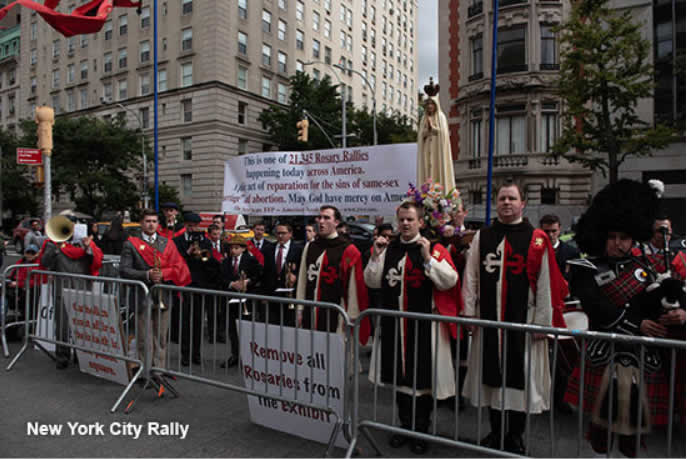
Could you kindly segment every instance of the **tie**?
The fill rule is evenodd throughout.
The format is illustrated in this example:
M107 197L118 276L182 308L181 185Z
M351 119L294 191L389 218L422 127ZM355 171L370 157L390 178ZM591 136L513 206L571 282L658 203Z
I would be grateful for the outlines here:
M277 269L277 274L280 274L282 270L283 251L284 247L283 244L280 244L276 261Z
M233 269L234 275L238 275L238 257L234 257L233 265Z

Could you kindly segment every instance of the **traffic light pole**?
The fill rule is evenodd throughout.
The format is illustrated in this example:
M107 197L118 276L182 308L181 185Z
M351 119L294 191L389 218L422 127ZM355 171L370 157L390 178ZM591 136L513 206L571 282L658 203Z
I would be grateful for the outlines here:
M44 222L46 222L50 219L52 215L51 196L51 156L43 153L44 177Z

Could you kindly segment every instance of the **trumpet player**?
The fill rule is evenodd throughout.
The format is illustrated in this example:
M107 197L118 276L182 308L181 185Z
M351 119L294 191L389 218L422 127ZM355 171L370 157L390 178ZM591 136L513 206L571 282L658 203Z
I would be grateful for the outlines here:
M292 240L293 230L291 224L277 224L274 231L278 242L272 245L266 249L263 281L264 293L271 296L288 296L288 292L284 293L274 292L278 289L296 288L297 275L304 246ZM280 324L281 318L280 310L284 312L284 325L295 326L295 309L290 309L283 303L269 303L269 323Z
M262 276L263 269L259 262L246 250L247 242L245 238L238 234L233 234L225 243L224 248L226 256L222 264L222 275L223 289L235 292L251 293ZM229 324L226 326L226 314L223 309L219 323L221 327L228 327L231 348L231 356L221 367L233 367L238 363L239 345L236 321L240 309L232 305L229 309Z
M144 209L141 219L142 238L130 236L122 247L119 271L122 278L144 281L149 286L162 283L169 283L179 286L188 285L191 281L190 273L186 264L180 255L175 244L171 241L157 232L159 224L157 213L152 209ZM165 366L165 356L167 344L167 333L169 321L169 305L163 309L160 301L146 302L146 295L142 292L138 292L137 297L144 305L137 305L137 336L136 341L139 355L143 358L145 346L145 333L152 337L148 355L152 357L153 366L161 367ZM153 312L148 330L144 330L146 307L153 307ZM136 295L131 291L132 297L136 300Z
M52 236L56 240L49 239L45 241L38 257L40 261L39 269L57 272L97 276L103 260L103 253L92 240L91 236L84 237L81 241L73 241L70 234L59 240ZM68 320L62 299L62 288L86 288L85 282L78 280L61 278L57 278L55 292L55 309L54 313L56 333L55 337L57 341L65 342L69 341L69 327ZM56 369L64 369L69 365L70 348L57 344L56 349ZM48 222L47 226L64 226L68 228L55 231L55 234L66 233L73 233L73 223L59 216L53 218Z
M178 217L179 211L177 204L173 202L166 202L161 205L163 217L157 231L160 234L169 240L179 236L183 233L185 229L183 223L180 222Z
M221 288L221 265L212 255L212 245L200 228L201 217L195 213L187 213L185 217L186 232L174 239L175 244L186 261L191 275L191 287L214 290ZM194 364L201 364L201 350L204 310L208 309L214 313L215 302L213 298L206 295L194 293L184 293L182 297L181 320L181 361L183 366L189 366L189 356ZM191 333L193 338L192 344L190 337Z

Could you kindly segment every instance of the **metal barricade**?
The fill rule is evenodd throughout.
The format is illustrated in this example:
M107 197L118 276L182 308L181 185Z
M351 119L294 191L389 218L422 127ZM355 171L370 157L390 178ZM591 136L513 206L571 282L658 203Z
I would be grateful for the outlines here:
M313 418L323 416L334 420L327 451L331 451L348 415L345 391L351 386L348 382L351 378L349 337L352 325L341 305L276 297L157 284L151 288L149 296L152 304L151 329L153 348L150 355L156 357L146 369L146 378L153 381L157 378L171 377L175 379L183 379L245 394L256 398L260 402L279 403L282 408L288 407ZM300 319L309 315L311 324L322 318L328 324L336 323L343 340L343 393L330 385L334 377L332 365L335 333L322 333L301 327ZM289 355L313 356L316 351L320 355L318 363L325 368L321 386L315 384L315 364L301 367L291 361L294 374L285 369ZM177 390L165 378L156 382L176 394ZM156 348L164 350L161 354L156 353ZM205 325L206 315L208 326L206 333ZM231 370L235 364L238 372ZM250 360L245 359L250 352Z
M146 304L148 289L143 282L122 279L37 270L28 273L27 284L31 286L25 299L25 316L31 319L24 321L24 344L6 368L10 371L32 344L60 364L66 366L71 359L71 350L84 352L77 353L82 370L124 384L125 388L111 409L113 413L144 370L140 356L131 350L133 337L138 336L138 330L144 326L138 322L140 307ZM32 306L31 298L36 304L53 308L53 313L41 318L39 308ZM144 308L142 316L146 322L150 319L149 308ZM55 346L55 355L48 351L45 346ZM33 277L38 280L32 283Z
M7 335L8 330L15 331L19 337L22 331L25 318L24 314L26 297L28 289L28 279L17 279L19 274L25 274L28 270L37 268L39 264L15 264L7 267L3 270L2 277L2 291L0 299L0 338L4 356L9 358L9 349Z
M638 394L645 394L645 367L643 358L649 350L661 349L667 357L663 366L668 384L668 419L664 442L659 439L660 428L651 434L650 453L657 454L652 448L666 447L666 456L671 457L676 388L676 369L684 373L684 341L575 330L465 318L376 309L367 309L355 320L353 336L353 366L357 368L361 361L361 348L359 342L361 323L365 318L373 319L374 348L371 359L376 359L374 368L379 370L381 362L377 346L386 338L393 349L393 356L388 355L382 359L393 357L393 374L381 380L378 373L370 374L371 380L361 398L361 382L359 372L353 374L352 439L345 457L360 453L358 446L361 433L381 456L382 450L371 435L371 429L490 455L511 456L516 455L504 450L506 413L510 409L505 406L509 358L508 336L524 333L525 353L528 358L523 357L524 389L524 415L525 455L560 457L574 456L571 438L576 435L576 457L587 455L592 451L583 443L585 411L583 397L586 372L590 371L586 353L590 341L609 343L612 363L621 357L621 352L615 350L634 346L640 355ZM438 410L437 387L438 371L452 363L457 388L461 370L459 360L461 341L457 342L458 349L450 362L438 361L438 351L431 355L418 355L418 327L427 322L437 327L431 335L431 347L438 350L440 335L439 324L456 324L459 332L473 330L470 347L479 342L470 371L477 371L477 400L471 400L474 407L461 414L457 396L454 403L454 412L450 417ZM556 422L557 413L553 406L554 380L553 373L558 362L558 341L570 337L578 342L581 355L576 363L579 370L579 400L577 404L576 425L572 425L570 418ZM501 337L496 346L502 352L499 368L500 387L493 389L491 395L496 395L497 407L483 398L483 367L484 333L485 329L495 329ZM398 343L412 336L415 345L406 359L404 378L410 377L412 384L410 388L412 426L398 426L396 405L397 393L408 390L398 385L400 356ZM533 352L543 358L535 364L540 371L543 366L551 377L548 396L550 406L537 409L541 414L531 412L537 397L543 394L533 394ZM481 446L483 412L485 405L500 413L500 434L496 433L497 447ZM431 393L431 415L429 427L424 433L416 429L416 417L421 393ZM424 372L431 357L431 390L421 391L418 387L418 361L425 361ZM608 408L607 419L613 419L613 385L609 385ZM619 441L611 442L611 429L606 429L609 458ZM633 445L638 449L644 434L639 431L631 435ZM550 347L546 335L550 335L551 361L548 352L538 353L534 346ZM639 422L642 418L642 402L632 413ZM536 419L536 443L532 443L532 414ZM384 335L380 333L382 320L387 320ZM611 369L610 380L614 382L613 365L608 365ZM391 407L381 397L389 395ZM466 426L473 429L472 435L466 435ZM401 319L408 319L405 326L401 328ZM685 421L684 406L679 416ZM548 442L542 442L542 436L548 437ZM559 448L557 443L567 442ZM684 456L684 449L677 454Z

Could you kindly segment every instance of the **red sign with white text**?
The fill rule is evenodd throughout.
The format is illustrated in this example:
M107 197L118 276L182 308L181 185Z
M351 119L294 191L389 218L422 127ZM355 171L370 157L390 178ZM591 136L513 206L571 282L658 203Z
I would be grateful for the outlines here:
M41 165L43 164L41 151L36 148L16 148L17 158L17 164L30 165Z

